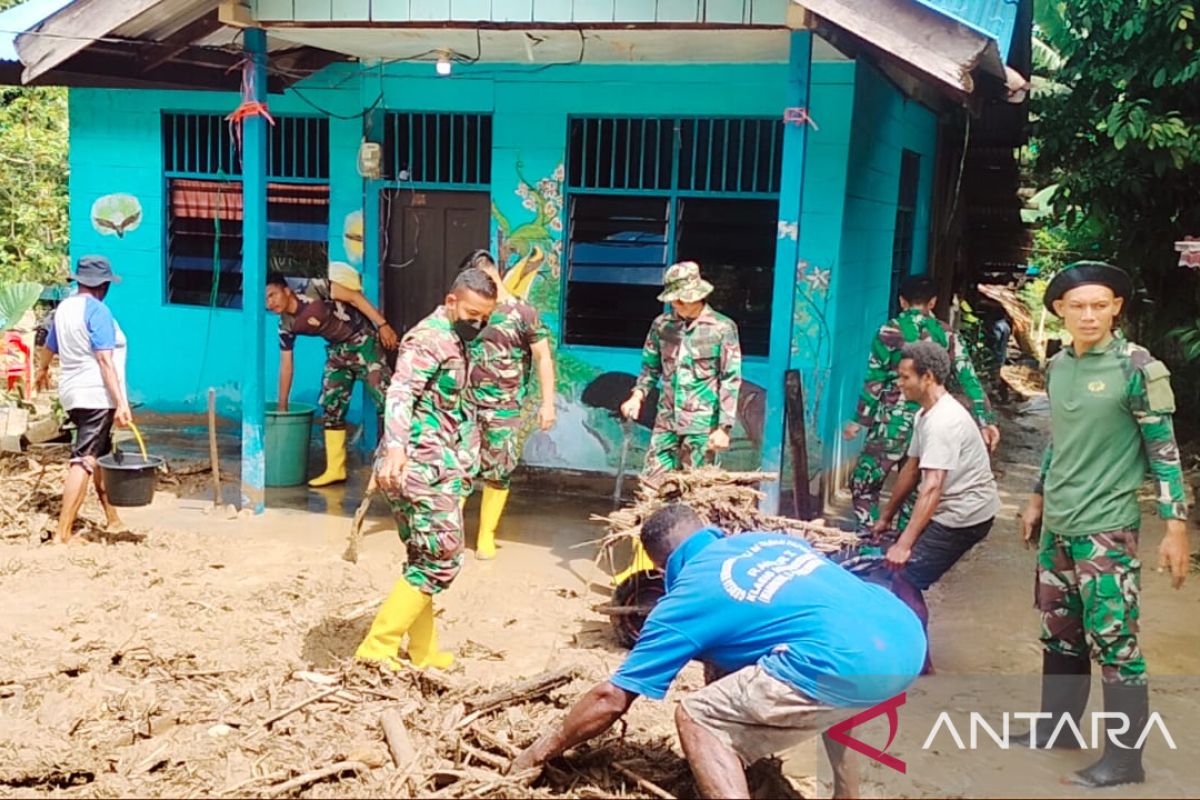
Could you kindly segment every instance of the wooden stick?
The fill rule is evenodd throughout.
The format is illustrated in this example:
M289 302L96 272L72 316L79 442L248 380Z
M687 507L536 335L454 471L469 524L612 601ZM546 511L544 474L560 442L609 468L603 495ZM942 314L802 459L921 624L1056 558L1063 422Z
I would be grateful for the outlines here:
M209 444L213 486L213 501L214 509L221 505L221 490L216 427L216 401L215 389L210 387L207 394L208 402L208 422Z
M567 684L577 676L574 668L569 667L560 670L548 672L527 680L515 684L507 688L494 691L477 698L465 700L467 708L477 715L504 706L537 698L560 686Z
M308 772L290 780L269 787L264 791L264 796L277 796L346 771L360 772L368 770L369 766L362 762L356 761L341 761L320 769Z
M617 771L627 778L635 782L639 787L663 800L676 800L675 796L660 787L627 767L619 763L614 762L610 765Z
M403 770L417 761L418 754L412 742L399 710L393 707L384 710L379 717L386 741L396 768Z
M500 739L495 735L479 726L470 729L471 731L482 744L489 746L504 753L509 759L514 758L518 755L519 751L516 747Z
M264 721L264 727L269 728L275 723L292 714L312 704L342 691L341 686L335 686L320 693L297 703L281 712Z
M509 765L508 759L482 750L471 745L465 742L460 739L459 744L465 754L473 758L498 770L506 770Z
M345 551L342 555L342 559L352 563L357 563L358 557L358 547L362 537L362 529L372 497L377 489L378 485L374 471L372 471L364 496L355 512L350 533Z

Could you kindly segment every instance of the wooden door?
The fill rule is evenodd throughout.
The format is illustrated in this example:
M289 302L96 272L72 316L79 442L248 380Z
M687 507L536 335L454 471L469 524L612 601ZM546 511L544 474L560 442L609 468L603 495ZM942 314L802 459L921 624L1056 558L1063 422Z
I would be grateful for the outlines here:
M459 263L471 250L489 247L490 196L487 192L420 191L402 189L386 191L381 197L381 234L383 314L401 336L441 304L455 276Z

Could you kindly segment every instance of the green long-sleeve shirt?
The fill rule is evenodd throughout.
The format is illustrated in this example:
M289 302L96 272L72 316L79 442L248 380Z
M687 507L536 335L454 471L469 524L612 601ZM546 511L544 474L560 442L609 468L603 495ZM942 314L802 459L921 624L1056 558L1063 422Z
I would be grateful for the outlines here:
M1168 369L1145 349L1117 334L1107 343L1078 356L1068 347L1051 359L1047 367L1047 386L1051 409L1051 441L1046 449L1036 491L1044 495L1043 525L1059 535L1076 536L1141 526L1137 494L1149 471L1156 485L1158 512L1163 519L1186 519L1187 512L1181 463L1173 429L1174 400Z

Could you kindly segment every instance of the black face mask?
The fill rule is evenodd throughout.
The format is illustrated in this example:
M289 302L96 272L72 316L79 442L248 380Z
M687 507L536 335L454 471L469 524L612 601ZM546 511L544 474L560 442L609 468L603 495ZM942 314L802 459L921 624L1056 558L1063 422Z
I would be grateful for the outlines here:
M484 326L483 321L460 319L453 323L453 328L455 332L464 343L469 343L475 339L479 334Z

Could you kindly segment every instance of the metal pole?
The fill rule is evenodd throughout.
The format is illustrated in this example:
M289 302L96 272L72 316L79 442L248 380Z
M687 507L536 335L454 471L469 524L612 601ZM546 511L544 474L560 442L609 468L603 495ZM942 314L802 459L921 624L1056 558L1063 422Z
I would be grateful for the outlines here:
M264 381L265 375L265 287L267 259L267 121L259 115L250 115L242 123L243 210L243 335L241 495L243 508L262 514L265 507L265 460L264 449L265 405ZM252 66L253 97L247 99L263 103L267 102L267 47L265 30L258 28L247 28L244 37L244 51Z

